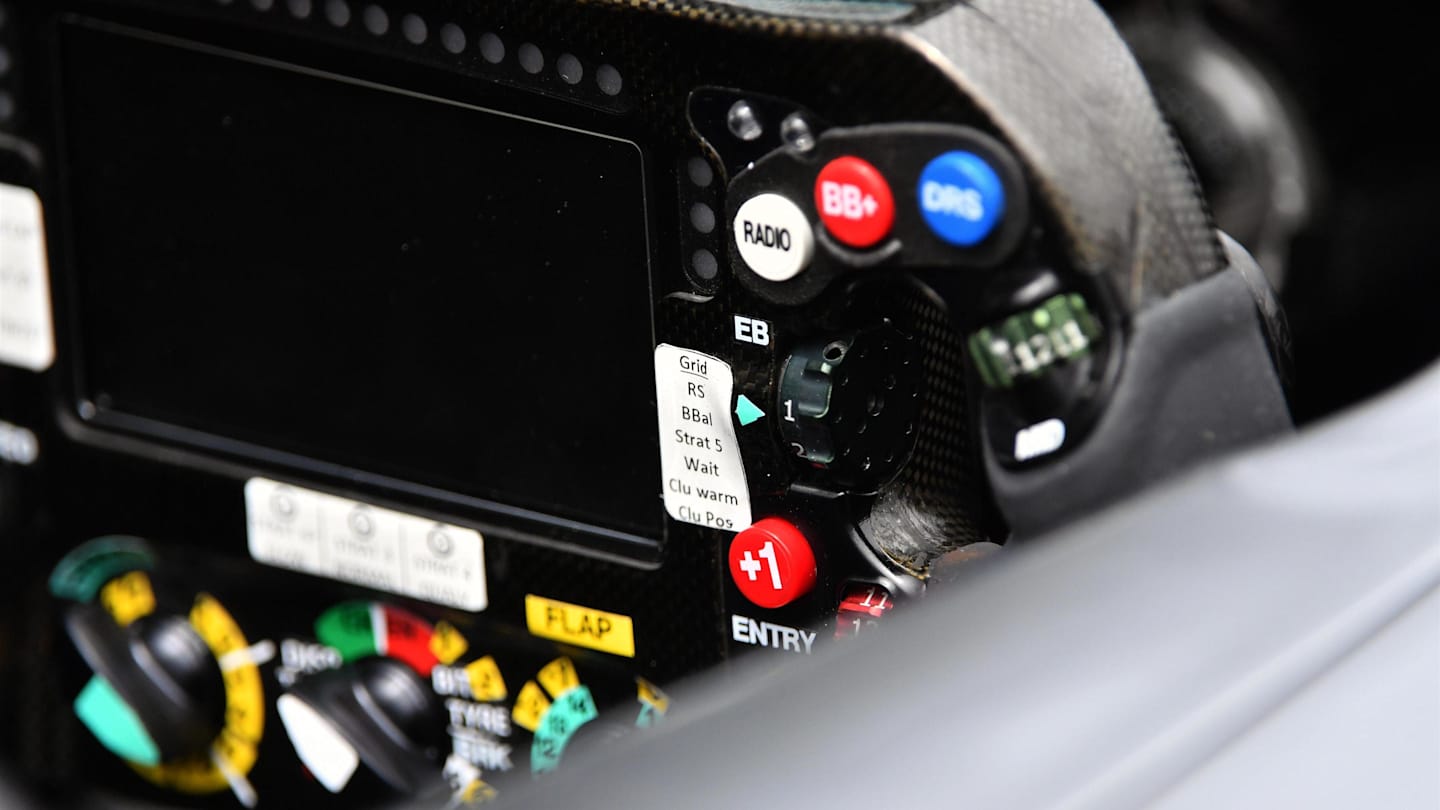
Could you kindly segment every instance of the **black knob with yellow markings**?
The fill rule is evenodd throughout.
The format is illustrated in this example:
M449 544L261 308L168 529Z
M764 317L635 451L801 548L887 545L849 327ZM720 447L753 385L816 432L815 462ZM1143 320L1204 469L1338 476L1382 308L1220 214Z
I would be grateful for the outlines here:
M171 615L147 615L122 627L98 604L79 604L68 609L64 623L69 636L94 674L75 704L80 718L105 747L128 761L150 766L189 755L204 753L225 724L225 691L221 670L206 644L185 619Z
M127 763L145 779L164 788L190 794L210 794L228 789L244 807L255 807L259 797L247 778L258 758L265 721L264 693L259 667L274 651L268 640L252 646L224 606L211 594L157 593L150 577L156 561L147 543L135 537L109 536L89 541L65 556L52 573L49 584L51 594L70 603L64 609L64 628L91 673L73 703L75 714L101 745Z

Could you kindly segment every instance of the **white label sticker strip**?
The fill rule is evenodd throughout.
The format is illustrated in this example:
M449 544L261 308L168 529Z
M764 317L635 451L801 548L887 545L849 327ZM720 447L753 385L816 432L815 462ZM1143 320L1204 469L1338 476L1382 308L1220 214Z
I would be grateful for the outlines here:
M262 563L368 587L470 611L484 610L488 602L482 535L477 532L262 478L253 478L245 486L250 555Z
M27 188L0 184L0 363L42 372L54 362L54 345L51 306L41 204L36 192Z
M743 463L730 414L734 376L729 365L712 356L663 343L654 350L664 499L667 512L678 521L730 531L738 531L751 524L751 505Z

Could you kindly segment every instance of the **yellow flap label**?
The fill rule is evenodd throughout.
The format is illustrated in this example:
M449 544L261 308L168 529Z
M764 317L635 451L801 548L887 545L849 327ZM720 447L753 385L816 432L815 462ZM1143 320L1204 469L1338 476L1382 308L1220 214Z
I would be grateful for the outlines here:
M529 632L533 635L625 657L633 658L635 654L633 627L630 617L527 594L526 599L526 616Z
M507 688L497 664L492 656L486 656L465 666L464 670L468 679L473 697L478 701L489 702L504 700L507 695Z

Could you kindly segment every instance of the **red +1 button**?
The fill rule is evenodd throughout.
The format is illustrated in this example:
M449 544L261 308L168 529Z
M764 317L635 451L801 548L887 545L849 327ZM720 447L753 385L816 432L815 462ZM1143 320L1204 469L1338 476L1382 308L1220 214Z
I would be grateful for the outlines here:
M816 562L808 541L794 525L777 518L765 518L735 536L729 548L728 560L730 574L742 594L753 603L763 608L779 608L808 593L816 581Z
M827 163L817 177L814 190L815 204L827 231L843 244L857 248L866 248L877 244L889 234L895 218L895 207L892 193L883 175L872 164L853 156L842 156Z

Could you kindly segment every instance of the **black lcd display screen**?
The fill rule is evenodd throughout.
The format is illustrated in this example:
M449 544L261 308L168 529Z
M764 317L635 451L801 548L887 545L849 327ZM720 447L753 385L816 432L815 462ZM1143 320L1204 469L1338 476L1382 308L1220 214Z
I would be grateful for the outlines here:
M65 186L80 349L79 391L99 422L128 420L283 454L653 541L662 531L652 357L653 344L643 158L633 142L302 68L139 33L71 22L63 32Z

